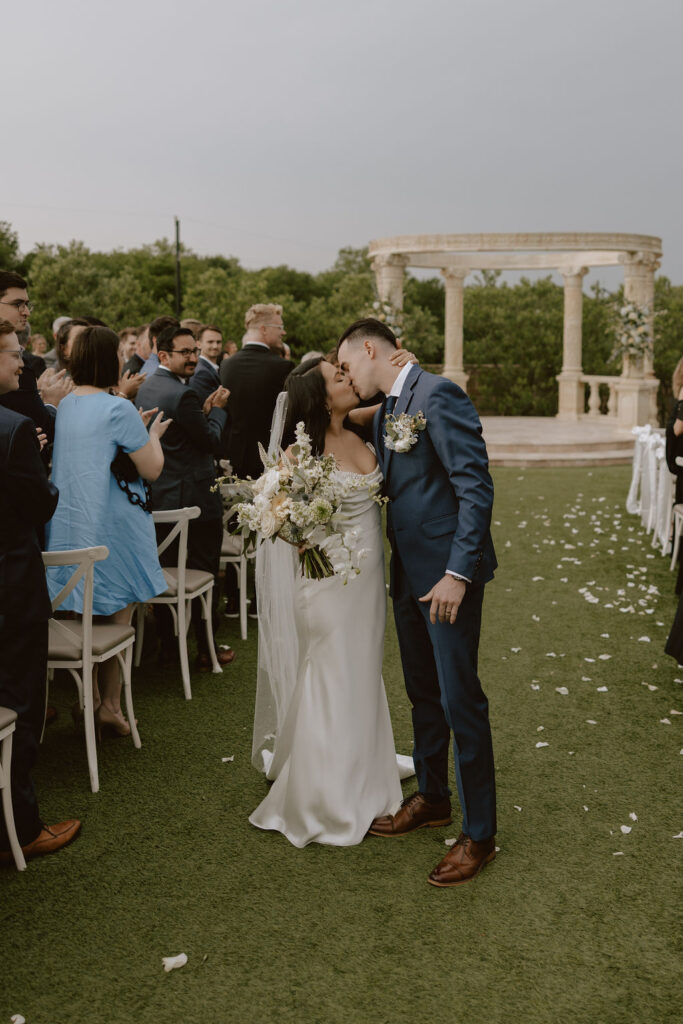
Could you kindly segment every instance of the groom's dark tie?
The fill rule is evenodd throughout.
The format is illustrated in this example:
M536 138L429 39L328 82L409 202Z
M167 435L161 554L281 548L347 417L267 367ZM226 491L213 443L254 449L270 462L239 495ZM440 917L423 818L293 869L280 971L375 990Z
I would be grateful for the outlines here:
M398 396L393 395L389 395L386 399L385 404L385 411L384 413L385 417L393 413L394 408L396 404Z

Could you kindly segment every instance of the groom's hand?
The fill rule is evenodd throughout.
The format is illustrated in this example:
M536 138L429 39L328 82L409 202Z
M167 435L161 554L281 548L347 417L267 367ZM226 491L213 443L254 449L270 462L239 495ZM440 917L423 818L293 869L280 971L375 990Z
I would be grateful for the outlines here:
M451 624L455 623L459 607L465 595L466 585L464 581L456 578L447 573L427 594L419 599L422 603L431 602L430 611L430 620L433 625L437 620L442 623L448 622Z

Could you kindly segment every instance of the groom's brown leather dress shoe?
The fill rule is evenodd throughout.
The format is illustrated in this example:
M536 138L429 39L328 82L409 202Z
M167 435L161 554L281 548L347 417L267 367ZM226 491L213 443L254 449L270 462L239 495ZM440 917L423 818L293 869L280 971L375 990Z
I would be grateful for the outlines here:
M495 836L480 842L476 842L461 832L455 844L429 876L428 880L430 884L440 887L447 887L460 885L474 878L496 855Z
M447 797L438 802L428 801L419 791L404 799L398 812L394 815L382 816L374 819L368 831L368 834L385 837L396 837L405 835L414 830L424 827L437 827L451 824L451 808L450 801Z

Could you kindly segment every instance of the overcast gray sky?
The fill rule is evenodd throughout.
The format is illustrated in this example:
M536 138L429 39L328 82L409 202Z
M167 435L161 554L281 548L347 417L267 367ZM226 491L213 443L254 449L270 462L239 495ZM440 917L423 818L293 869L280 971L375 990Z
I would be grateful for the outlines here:
M679 0L206 0L33 0L3 13L3 157L0 173L0 217L13 223L25 252L39 241L64 243L75 237L98 249L135 246L171 234L173 214L181 217L183 240L197 252L235 255L248 268L280 263L314 271L330 266L342 245L362 246L373 238L403 233L577 230L639 232L664 238L663 273L683 284L683 238L681 234L683 5Z

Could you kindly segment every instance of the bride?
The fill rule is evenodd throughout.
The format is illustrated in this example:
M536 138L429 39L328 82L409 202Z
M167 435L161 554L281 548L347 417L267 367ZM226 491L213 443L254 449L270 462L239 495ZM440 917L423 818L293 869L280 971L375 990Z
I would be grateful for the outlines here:
M344 372L324 358L312 358L293 370L287 380L288 428L303 420L315 454L334 454L345 493L341 512L361 534L360 546L368 550L359 574L345 585L339 577L311 581L300 574L296 549L282 541L262 543L257 560L257 582L259 609L259 662L254 739L254 763L274 781L269 793L248 819L260 829L281 831L297 848L315 842L349 847L362 841L374 817L395 812L402 799L399 771L386 695L381 675L386 613L384 554L379 505L373 500L382 479L373 450L345 425L346 416L358 406L358 398ZM353 414L358 420L372 411L359 409Z

